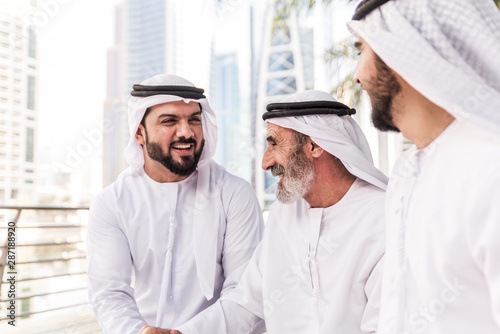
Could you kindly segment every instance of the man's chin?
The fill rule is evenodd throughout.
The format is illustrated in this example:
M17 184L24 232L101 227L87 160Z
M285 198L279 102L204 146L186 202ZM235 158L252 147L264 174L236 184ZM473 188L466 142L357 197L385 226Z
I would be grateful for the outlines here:
M193 156L186 156L179 159L172 159L169 165L165 167L171 172L179 176L188 176L193 173L196 169L198 164L195 160L194 154Z
M372 109L372 114L371 116L372 122L375 128L383 132L400 132L400 130L393 124L392 117L389 116L391 115L384 115L383 112L375 110Z

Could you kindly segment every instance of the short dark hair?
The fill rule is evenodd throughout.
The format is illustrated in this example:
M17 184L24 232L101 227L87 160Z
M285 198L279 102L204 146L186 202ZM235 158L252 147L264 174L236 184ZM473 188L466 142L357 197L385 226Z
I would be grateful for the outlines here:
M145 120L148 115L151 111L152 110L151 107L148 107L146 110L144 115L140 123L142 125L144 126L142 127L146 127L145 124Z

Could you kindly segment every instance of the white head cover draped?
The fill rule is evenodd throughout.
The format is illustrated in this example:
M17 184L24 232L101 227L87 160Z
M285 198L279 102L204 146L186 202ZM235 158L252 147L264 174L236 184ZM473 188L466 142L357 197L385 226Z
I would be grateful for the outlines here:
M133 173L144 166L143 150L141 145L135 140L135 134L147 108L159 104L181 100L187 103L193 101L201 104L202 112L202 126L205 145L197 167L198 174L193 219L193 226L194 252L198 277L201 289L207 300L213 298L217 256L217 235L220 211L218 212L216 173L222 168L211 160L216 150L217 136L216 118L206 98L198 99L183 98L175 95L155 95L147 97L132 97L128 104L130 140L125 150L125 158L130 167L126 172ZM158 85L163 86L167 85L196 87L190 82L178 76L166 74L161 74L146 80L140 84L149 86Z
M276 117L270 118L265 121L286 128L292 129L300 133L307 135L319 146L334 156L340 159L349 172L357 177L378 187L385 190L388 179L383 173L374 166L369 145L363 133L351 116L339 116L333 114L329 115L317 115ZM314 90L309 90L291 95L280 102L330 101L337 101L331 95L325 92Z
M449 112L456 118L466 120L491 131L496 135L500 135L500 12L492 0L391 0L369 13L364 19L349 22L348 27L356 35L363 38L379 57L414 88L431 101Z
M205 141L205 145L198 164L198 170L212 158L216 151L217 133L216 116L210 107L206 98L200 100L184 98L173 95L155 95L147 97L132 97L128 103L128 119L130 138L124 153L127 162L132 169L142 168L144 164L143 151L142 147L135 138L135 134L144 115L147 108L155 105L182 100L187 103L193 101L201 104L202 110L202 120L203 134ZM144 85L152 86L157 85L161 86L166 85L195 87L191 82L179 76L168 74L159 74L140 83Z

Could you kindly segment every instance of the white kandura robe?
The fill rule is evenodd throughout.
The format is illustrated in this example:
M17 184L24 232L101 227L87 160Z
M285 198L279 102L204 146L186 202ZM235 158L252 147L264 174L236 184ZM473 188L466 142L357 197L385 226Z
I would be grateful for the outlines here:
M387 217L387 247L385 260L380 325L380 333L389 334L411 333L442 334L500 333L500 140L467 122L455 120L435 141L422 150L410 149L397 162L388 188L386 205Z
M193 230L199 222L193 223L193 216L198 170L181 182L169 183L158 183L148 177L142 167L134 172L124 172L118 180L100 193L91 206L88 231L88 270L90 302L105 333L138 334L143 325L161 326L156 321L161 298L166 312L159 317L162 324L180 325L215 302L219 296L235 286L243 271L242 265L247 263L260 240L263 229L261 211L253 190L247 182L220 169L217 174L216 189L212 189L211 195L217 196L220 215L217 234L217 257L214 298L207 300L201 290L193 250ZM166 267L169 240L173 242L171 267ZM212 261L209 257L203 261Z
M384 191L358 178L342 199L333 206L326 208L311 208L304 199L288 205L277 202L273 204L263 238L246 269L238 286L209 309L178 328L183 334L206 333L219 333L237 334L250 333L260 319L264 319L269 334L298 333L345 334L376 333L381 279L381 258L384 252L385 238L384 229L385 223L383 215Z

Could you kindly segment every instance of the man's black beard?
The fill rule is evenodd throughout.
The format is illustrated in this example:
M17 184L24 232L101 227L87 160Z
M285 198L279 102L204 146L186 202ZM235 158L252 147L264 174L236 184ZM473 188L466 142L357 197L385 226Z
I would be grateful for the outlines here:
M195 171L203 150L205 140L202 139L199 149L196 151L196 141L191 138L187 139L181 136L177 141L171 143L170 146L169 152L165 154L159 144L155 142L149 142L146 129L146 146L149 157L154 160L159 162L172 173L181 176L188 176ZM194 156L181 156L182 163L175 161L169 153L171 148L177 144L193 144L195 148Z
M369 94L372 106L372 113L371 117L373 123L376 128L382 131L388 131L401 132L394 123L393 118L394 97L401 92L401 86L388 66L375 54L375 66L377 71L375 79L368 82L371 91L367 93Z

